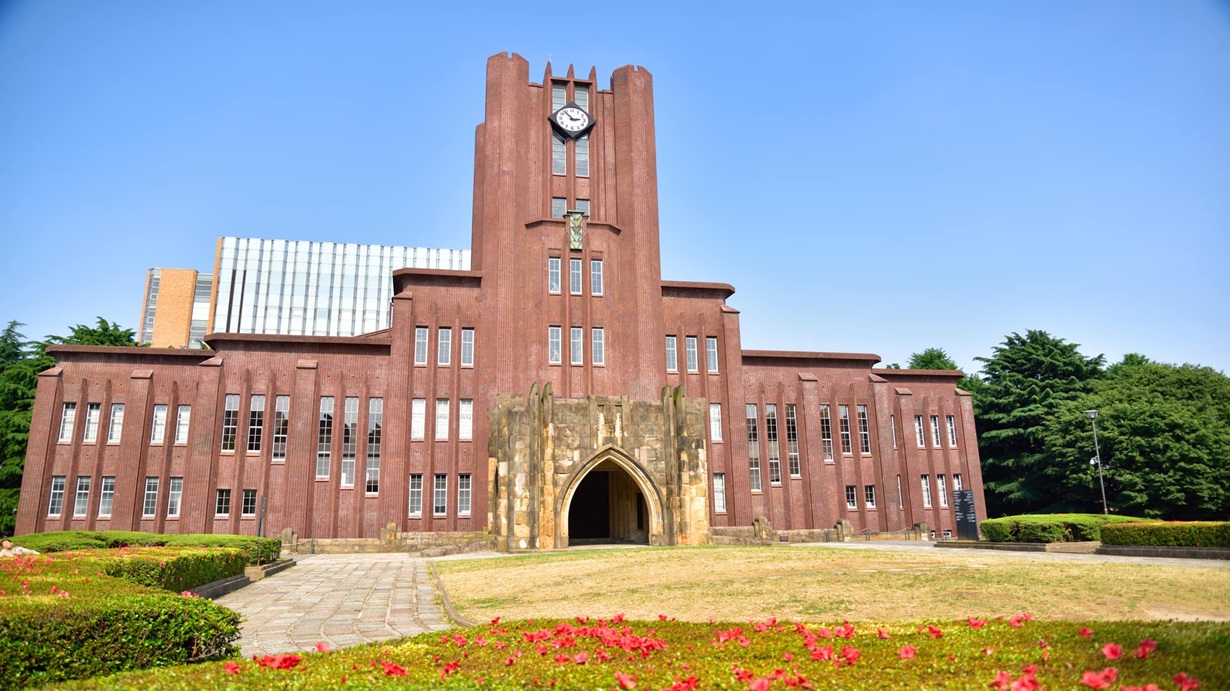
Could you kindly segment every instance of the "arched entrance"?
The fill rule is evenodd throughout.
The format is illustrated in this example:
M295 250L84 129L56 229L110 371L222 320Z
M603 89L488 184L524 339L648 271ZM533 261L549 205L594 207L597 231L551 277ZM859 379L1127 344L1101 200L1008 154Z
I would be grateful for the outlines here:
M657 489L635 462L616 450L611 449L595 456L574 476L563 496L557 523L562 529L556 540L556 548L582 544L609 543L638 544L664 544L661 503Z

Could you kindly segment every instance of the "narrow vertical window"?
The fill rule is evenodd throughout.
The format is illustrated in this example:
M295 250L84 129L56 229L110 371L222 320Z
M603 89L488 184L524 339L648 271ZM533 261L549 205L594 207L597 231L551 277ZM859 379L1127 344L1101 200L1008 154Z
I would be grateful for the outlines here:
M344 411L340 483L341 487L350 487L354 485L357 454L359 402L359 397L345 397L344 402Z
M746 404L746 419L748 442L748 447L750 482L750 490L755 491L762 491L761 477L757 406L753 404Z
M160 444L163 442L167 420L167 404L155 404L153 408L150 440L151 444Z
M215 516L229 516L231 501L231 489L216 489Z
M438 329L438 340L437 363L440 366L447 366L451 364L451 327L442 327Z
M422 515L423 487L423 474L411 474L409 480L409 490L408 515L417 517Z
M255 516L257 511L257 489L243 489L242 494L241 516Z
M777 404L766 404L765 408L766 436L768 451L769 477L771 485L780 485L781 481L780 452L778 435L777 412Z
M951 415L946 415L946 421L950 448L957 448L957 433L955 421L955 416Z
M334 407L334 399L330 396L322 396L320 400L318 424L318 438L316 468L316 478L328 478L330 473Z
M899 503L899 508L903 509L904 507L903 491L902 489L901 476L897 474L896 479L897 490Z
M570 259L570 294L577 295L582 295L582 259Z
M575 174L579 177L586 177L590 175L589 156L589 138L588 134L578 138L574 141L575 151Z
M605 352L604 329L595 327L592 331L592 338L591 351L593 364L597 366L601 366L605 364Z
M821 435L823 451L823 457L826 462L832 462L834 458L834 450L830 411L830 407L827 403L820 406L820 419Z
M579 83L574 83L574 101L582 110L589 111L589 89L588 85Z
M145 479L142 516L146 518L154 517L156 514L159 479L156 477L147 477Z
M562 360L562 346L561 342L562 336L562 327L558 326L549 326L548 360L549 364L561 364Z
M180 512L180 507L183 488L183 477L173 477L169 479L168 494L168 507L167 516L171 518L179 517Z
M685 353L687 372L698 372L697 338L694 336L685 336Z
M676 336L667 334L665 343L666 351L666 367L668 372L673 372L677 371L677 353Z
M865 503L866 508L871 509L876 508L875 485L864 485Z
M941 474L937 474L936 478L937 490L939 501L939 505L942 507L948 507L948 500L945 475Z
M800 457L797 427L796 404L786 404L785 409L785 417L787 440L788 466L791 477L799 477L801 473L800 462Z
M584 361L583 352L584 328L580 327L571 327L570 332L570 363L573 365L583 365Z
M187 444L189 434L191 418L191 405L178 405L177 410L174 443L180 445Z
M78 476L76 486L73 515L75 517L83 517L87 515L88 511L91 478L87 476Z
M871 454L871 447L869 429L868 411L866 405L857 405L857 416L860 444L860 450L862 454Z
M62 409L62 416L60 424L58 442L71 442L73 437L73 431L77 404L74 402L64 402Z
M472 328L463 328L461 331L461 358L460 365L464 367L472 367L474 364L474 338L475 330Z
M857 510L857 487L854 485L846 485L845 488L847 507L850 510Z
M932 434L932 438L933 446L937 448L941 447L941 442L939 418L939 415L931 415L930 419Z
M895 419L895 415L890 415L890 423L892 439L892 444L894 449L898 448L897 433L897 428Z
M411 440L421 440L425 438L425 408L426 400L422 398L412 399L411 418Z
M953 487L954 491L959 491L963 490L962 477L960 474L953 474Z
M435 420L435 440L439 441L448 440L449 424L450 401L446 398L436 399Z
M921 475L921 482L923 505L926 509L932 506L930 479L929 475L923 474L925 475Z
M469 516L471 511L471 474L459 474L458 479L458 487L457 514L460 516Z
M577 199L575 210L581 212L584 217L590 217L590 201L586 199Z
M85 427L83 434L83 442L88 443L96 442L97 438L101 414L101 403L88 403Z
M107 443L118 443L121 438L123 426L125 405L122 403L113 403L111 407L111 413L109 423L108 436Z
M567 104L567 87L566 83L558 82L552 82L552 111L558 110Z
M428 356L428 327L424 326L420 326L415 329L414 365L426 365Z
M473 439L473 399L460 399L459 404L459 426L458 439L468 441Z
M101 478L100 493L98 513L99 518L110 517L113 509L115 486L115 476L106 476Z
M275 411L273 430L273 437L272 460L279 461L285 461L287 454L289 419L289 395L280 395L275 397Z
M710 436L711 441L718 442L722 442L722 428L721 403L709 403L709 414Z
M852 455L851 434L851 430L848 405L839 405L839 425L841 448L842 455Z
M917 414L915 417L916 435L917 445L920 449L925 447L925 432L923 424L923 416Z
M719 371L718 355L717 350L717 337L706 337L706 357L707 371L711 373L715 373Z
M440 516L445 515L447 510L447 475L443 474L436 474L434 477L433 500L433 515Z
M590 264L591 268L591 295L602 295L604 291L604 287L603 264L602 260L591 260Z
M365 493L374 494L379 492L381 457L383 398L370 398L369 402L367 448Z
M725 478L724 473L716 473L713 475L714 487L714 509L716 513L724 513L726 510L726 497Z
M567 175L567 152L565 140L557 134L552 134L552 175Z
M561 292L561 258L557 257L550 257L548 260L548 284L549 292L557 294Z
M221 452L233 452L236 447L239 407L239 394L227 394L225 398L221 439Z
M66 482L66 476L53 476L52 479L48 512L48 517L58 517L62 514Z
M262 450L265 400L265 395L252 395L250 401L251 405L249 414L248 437L246 449L248 453L258 453Z
M566 198L553 197L551 200L551 218L561 218L565 216L567 211L567 202Z

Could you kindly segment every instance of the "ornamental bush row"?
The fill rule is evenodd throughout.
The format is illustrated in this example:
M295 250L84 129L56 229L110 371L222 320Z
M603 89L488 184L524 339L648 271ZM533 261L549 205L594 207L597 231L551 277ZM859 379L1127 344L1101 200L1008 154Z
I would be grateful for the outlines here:
M243 550L249 565L272 563L281 555L281 540L277 538L267 538L232 535L201 535L197 534L181 535L163 534L128 531L64 531L24 535L14 540L21 546L44 553L132 546L176 546L231 547Z
M1049 543L1055 542L1094 541L1100 540L1102 527L1109 524L1145 521L1149 519L1121 516L1110 516L1099 514L1041 514L1010 516L983 521L980 527L985 538L991 541L1000 542Z
M1197 547L1230 548L1230 522L1168 522L1162 523L1150 522L1148 523L1128 523L1105 527L1102 532L1102 543L1109 545L1142 546L1174 546Z

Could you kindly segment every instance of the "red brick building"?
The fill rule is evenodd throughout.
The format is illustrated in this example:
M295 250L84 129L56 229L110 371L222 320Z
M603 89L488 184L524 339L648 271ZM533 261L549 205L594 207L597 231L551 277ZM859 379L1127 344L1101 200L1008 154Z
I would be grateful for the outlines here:
M19 509L17 533L67 529L130 529L159 532L252 533L292 529L302 538L372 538L391 523L400 533L490 532L503 550L566 546L572 538L604 538L668 544L706 543L714 527L747 526L764 516L776 531L827 528L848 519L856 530L895 531L923 521L937 531L955 530L950 491L973 489L980 518L985 517L971 399L955 386L960 373L873 369L877 355L742 350L732 286L661 279L652 76L631 65L614 71L608 89L598 89L595 72L530 79L527 61L501 53L488 60L485 119L476 130L471 271L397 270L389 330L348 338L211 334L208 351L58 346L51 349L59 364L40 376Z

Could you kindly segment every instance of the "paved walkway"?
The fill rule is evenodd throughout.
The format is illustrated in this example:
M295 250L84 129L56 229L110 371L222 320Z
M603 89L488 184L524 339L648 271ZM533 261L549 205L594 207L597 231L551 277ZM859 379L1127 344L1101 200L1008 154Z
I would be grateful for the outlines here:
M336 648L401 637L450 627L439 608L426 560L401 553L343 554L301 557L294 567L217 599L217 603L242 613L246 620L242 626L241 651L244 656L310 650L320 641Z

